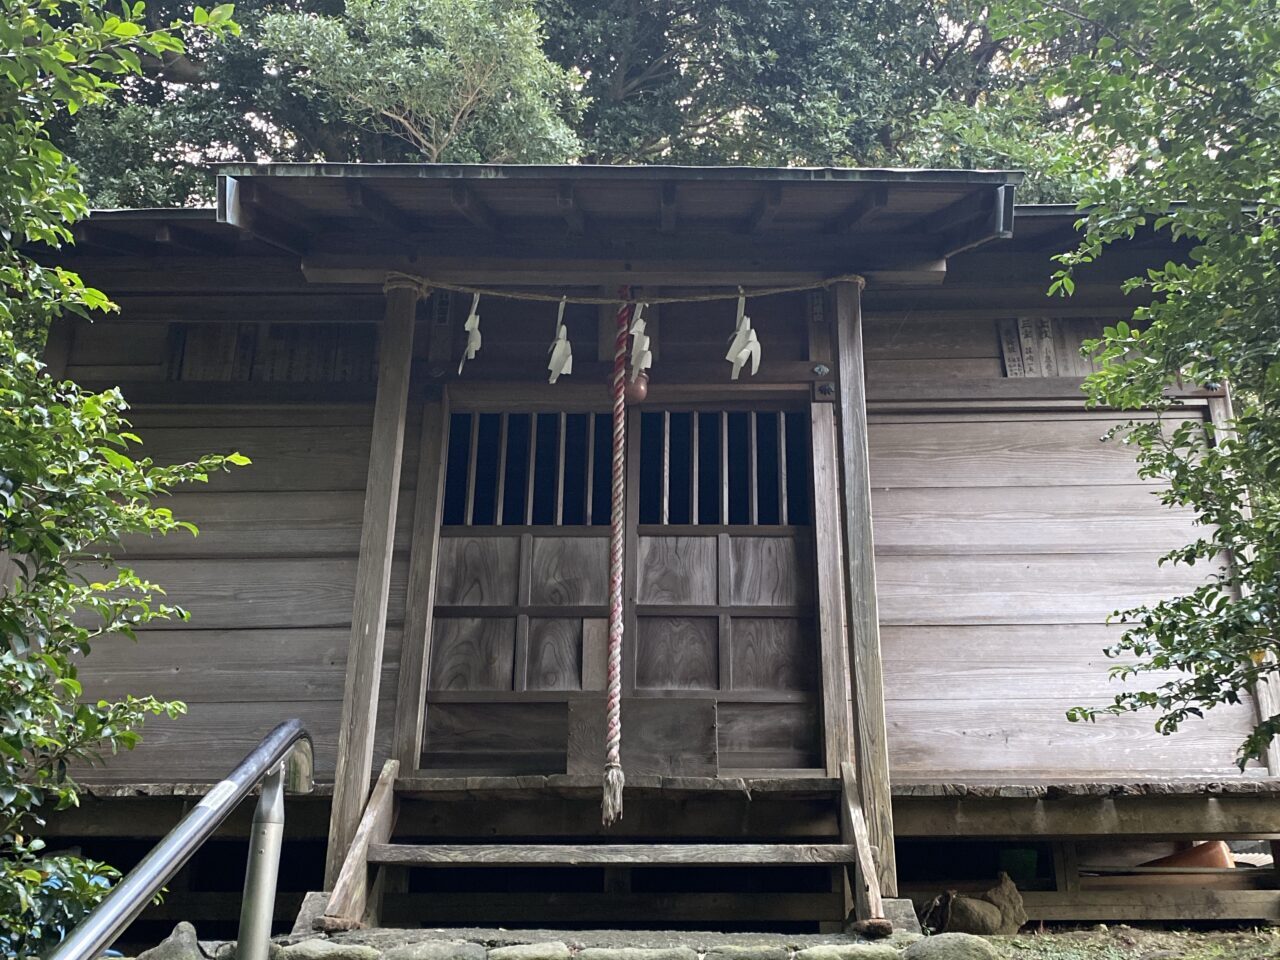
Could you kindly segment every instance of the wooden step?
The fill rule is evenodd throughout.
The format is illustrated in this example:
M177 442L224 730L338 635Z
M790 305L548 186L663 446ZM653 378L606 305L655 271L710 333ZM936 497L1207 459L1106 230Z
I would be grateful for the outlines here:
M367 862L374 864L449 866L565 866L592 865L658 866L667 865L703 866L729 865L840 864L857 862L857 850L853 844L611 844L429 845L384 843L369 845Z

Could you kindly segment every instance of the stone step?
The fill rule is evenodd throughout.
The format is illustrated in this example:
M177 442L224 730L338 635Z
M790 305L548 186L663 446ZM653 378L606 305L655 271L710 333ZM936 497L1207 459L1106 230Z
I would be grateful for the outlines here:
M843 864L857 862L856 846L849 844L432 844L428 845L389 843L369 845L368 863L385 865L478 866L576 866L580 865L657 866L780 865Z

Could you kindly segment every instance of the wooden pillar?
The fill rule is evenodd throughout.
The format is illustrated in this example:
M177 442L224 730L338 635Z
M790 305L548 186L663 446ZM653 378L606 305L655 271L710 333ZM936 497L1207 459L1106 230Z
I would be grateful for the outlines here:
M893 841L893 829L872 522L865 381L859 285L851 282L837 283L833 290L840 448L843 481L844 535L848 606L848 644L854 702L853 740L857 777L873 845L879 849L880 887L886 897L897 897L896 865Z
M419 768L425 718L425 697L432 639L438 557L440 508L443 498L450 416L447 396L442 391L440 397L429 400L424 406L411 542L411 552L396 705L393 755L408 776Z
M1261 677L1252 690L1255 707L1255 723L1261 723L1280 713L1280 682L1272 675ZM1219 397L1208 398L1208 410L1210 422L1215 429L1214 443L1230 438L1232 430L1231 425L1235 417L1234 410L1229 388ZM1268 776L1280 776L1280 743L1273 739L1265 750L1264 760ZM1247 502L1244 508L1251 509ZM1241 591L1235 591L1238 597ZM1274 660L1269 654L1269 659Z
M351 639L349 643L325 874L325 889L332 889L358 825L369 791L392 562L393 541L399 490L416 306L421 290L415 285L392 285L387 288L385 316L380 333L379 362L368 471L354 598Z
M846 642L845 609L840 537L839 482L838 453L833 405L829 402L813 402L810 409L814 509L813 522L815 544L819 639L823 717L824 763L828 777L839 777L842 763L851 758L850 675Z
M73 318L65 316L54 318L50 323L42 353L42 361L46 366L48 374L57 381L65 377L70 355L73 348L75 331Z

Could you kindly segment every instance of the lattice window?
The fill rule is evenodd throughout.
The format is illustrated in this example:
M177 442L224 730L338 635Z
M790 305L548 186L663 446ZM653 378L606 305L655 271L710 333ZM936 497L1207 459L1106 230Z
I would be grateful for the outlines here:
M647 525L803 525L810 522L808 425L801 411L644 411L631 418L630 456L639 460L631 475L636 484L637 523ZM443 516L445 526L601 526L610 523L611 416L604 412L557 413L455 413L451 419Z

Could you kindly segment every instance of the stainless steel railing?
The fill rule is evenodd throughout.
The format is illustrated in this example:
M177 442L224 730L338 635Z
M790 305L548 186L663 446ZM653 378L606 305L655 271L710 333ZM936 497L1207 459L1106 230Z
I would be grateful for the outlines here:
M307 793L312 789L312 741L300 719L279 724L173 828L50 955L46 960L92 960L112 944L260 781L263 787L253 818L240 921L237 960L267 960L284 822L284 792Z

